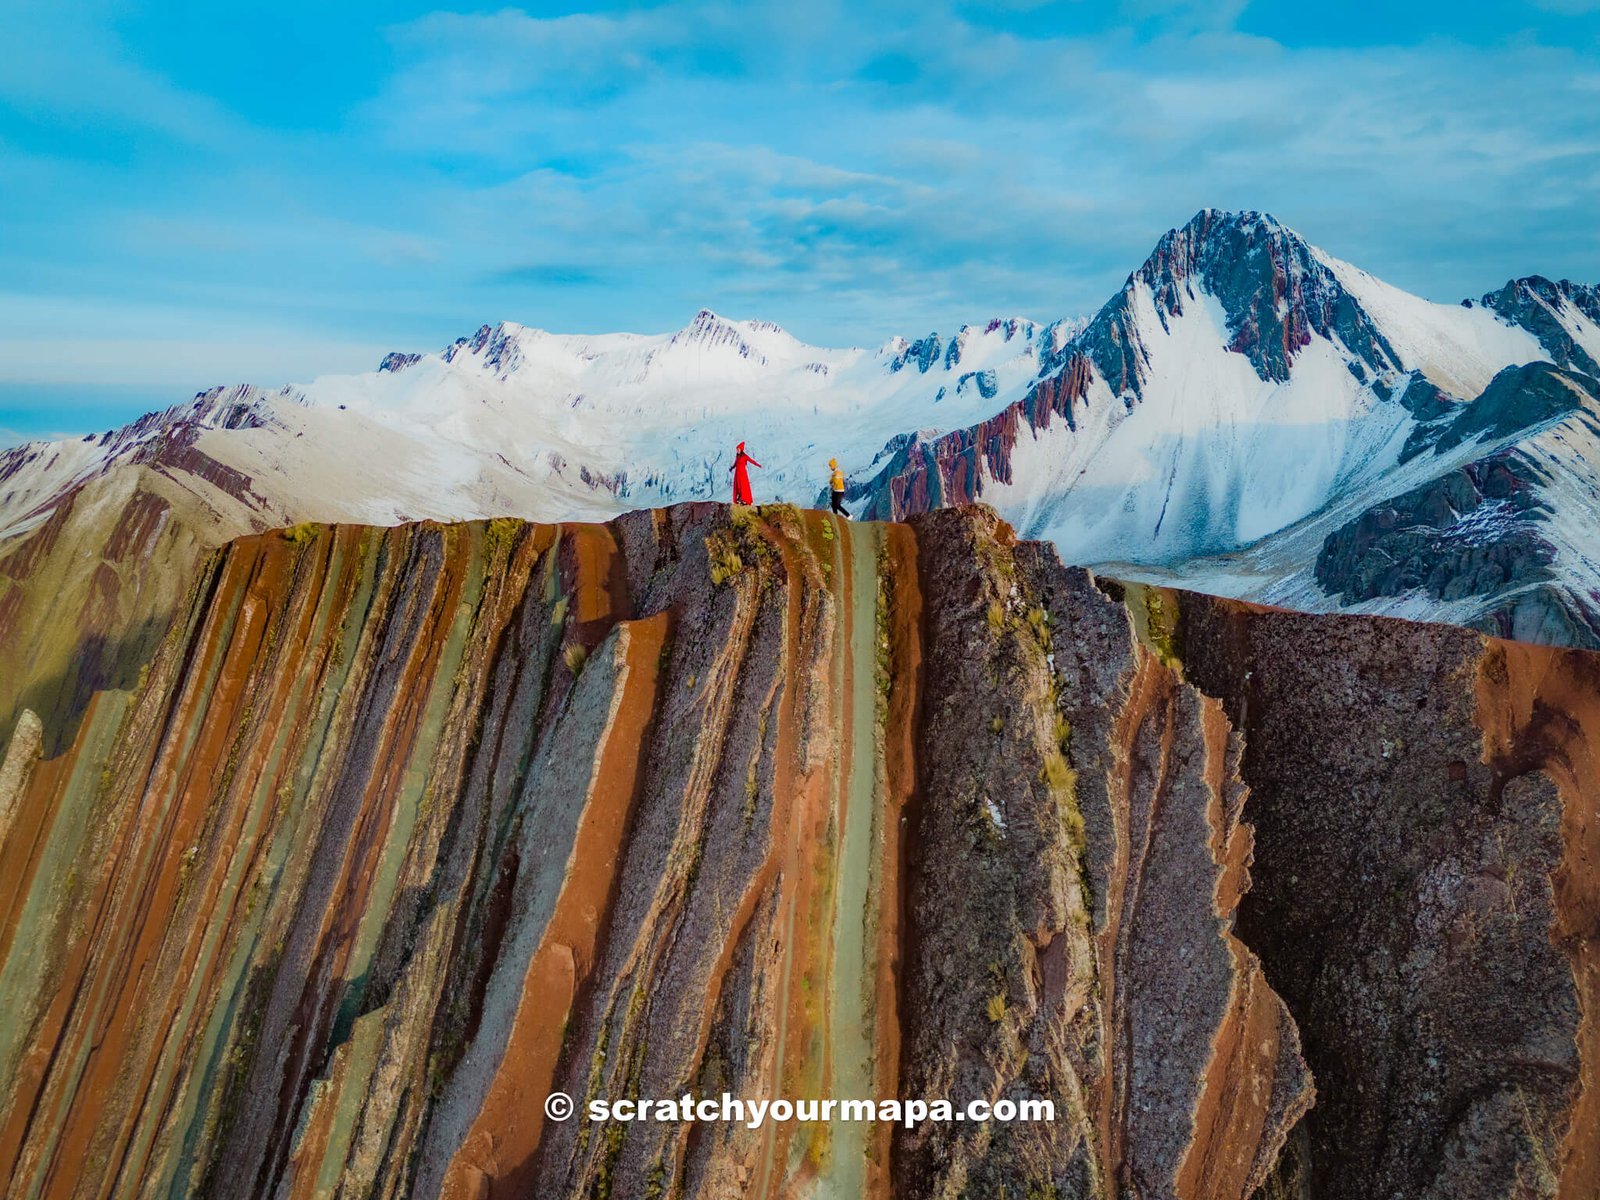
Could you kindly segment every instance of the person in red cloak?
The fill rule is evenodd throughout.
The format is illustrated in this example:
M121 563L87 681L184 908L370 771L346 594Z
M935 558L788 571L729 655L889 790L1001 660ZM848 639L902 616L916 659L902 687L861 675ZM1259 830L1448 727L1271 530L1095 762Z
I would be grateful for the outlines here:
M733 503L740 505L751 505L753 500L748 471L748 464L761 469L761 464L746 453L744 442L740 442L737 447L736 457L732 469L734 477L733 482Z

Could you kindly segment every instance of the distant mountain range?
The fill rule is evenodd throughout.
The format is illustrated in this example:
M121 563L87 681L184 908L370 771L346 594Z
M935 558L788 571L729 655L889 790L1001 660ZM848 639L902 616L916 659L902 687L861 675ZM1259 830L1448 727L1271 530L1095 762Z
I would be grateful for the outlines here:
M310 520L383 524L510 515L540 520L591 519L693 499L725 499L732 448L742 439L765 467L754 474L758 499L819 503L830 456L841 459L856 514L885 519L972 499L991 503L1026 536L1053 540L1064 558L1118 575L1314 611L1346 609L1460 623L1522 640L1600 646L1600 290L1531 276L1459 306L1425 302L1329 256L1265 214L1205 211L1170 233L1094 318L1041 324L1013 317L860 350L810 347L769 322L728 320L706 310L672 335L559 336L508 323L484 327L437 354L391 353L374 372L283 389L219 388L105 434L0 451L0 676L18 681L0 697L0 721L18 704L66 711L142 656L180 600L201 552L241 534Z

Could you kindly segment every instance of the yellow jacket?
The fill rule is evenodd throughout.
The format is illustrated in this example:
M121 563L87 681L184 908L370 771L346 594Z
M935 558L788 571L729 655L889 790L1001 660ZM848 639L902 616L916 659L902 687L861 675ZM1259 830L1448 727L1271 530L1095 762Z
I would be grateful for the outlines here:
M842 492L846 489L845 476L841 469L837 468L833 469L831 477L831 487L834 492Z

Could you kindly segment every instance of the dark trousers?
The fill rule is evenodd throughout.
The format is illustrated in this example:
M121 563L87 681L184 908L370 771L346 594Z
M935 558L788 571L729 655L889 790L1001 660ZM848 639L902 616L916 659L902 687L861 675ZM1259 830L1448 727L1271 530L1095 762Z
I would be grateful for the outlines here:
M831 496L832 512L848 517L849 515L844 506L845 491L832 491Z

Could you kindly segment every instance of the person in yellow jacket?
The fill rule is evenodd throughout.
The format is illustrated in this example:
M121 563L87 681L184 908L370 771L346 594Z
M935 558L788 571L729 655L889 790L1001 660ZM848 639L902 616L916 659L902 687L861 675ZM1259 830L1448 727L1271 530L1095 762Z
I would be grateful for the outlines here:
M840 469L836 458L828 460L831 471L831 493L832 511L849 519L849 514L844 506L846 482L844 473Z

